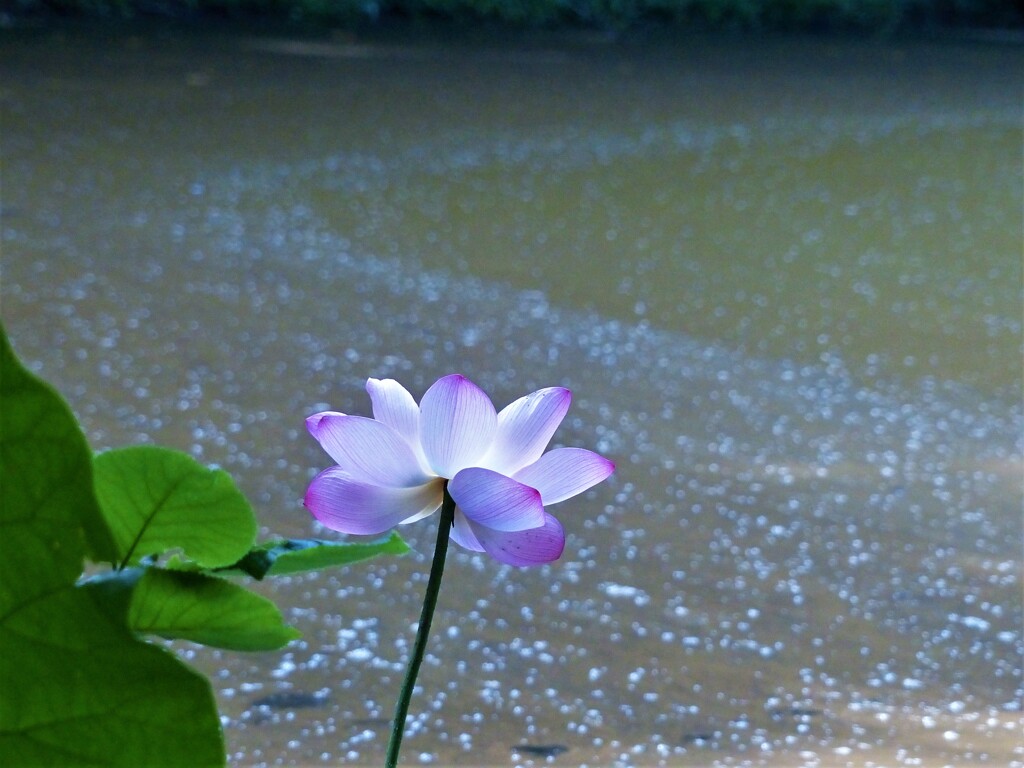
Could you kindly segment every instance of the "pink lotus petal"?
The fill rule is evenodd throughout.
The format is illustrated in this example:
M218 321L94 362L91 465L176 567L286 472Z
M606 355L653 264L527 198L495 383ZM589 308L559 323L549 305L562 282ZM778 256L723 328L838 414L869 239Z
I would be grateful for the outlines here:
M485 551L500 562L517 566L528 566L544 564L558 559L564 550L565 540L564 531L558 520L545 512L545 523L540 527L522 531L510 532L497 531L468 520L469 525Z
M426 517L428 517L436 511L437 507L428 507L420 512L405 519L400 522L400 525L407 525L418 521Z
M411 446L425 473L433 474L424 454L420 439L420 410L411 394L399 383L392 379L380 379L368 378L366 388L371 398L374 419L388 425L401 435Z
M482 464L505 474L512 475L520 469L535 462L541 455L568 411L572 398L570 390L558 386L539 390L515 401L499 412L495 438L488 455Z
M460 471L449 483L448 490L463 514L473 522L500 531L518 531L542 526L545 521L541 495L537 490L491 470L477 467L471 467Z
M309 418L307 422L311 432L324 449L341 468L359 480L373 484L394 487L406 487L420 485L430 479L422 470L413 449L405 439L389 426L380 422L362 417L328 413L323 413Z
M484 548L480 543L473 532L465 515L456 507L453 526L451 532L451 539L464 548L472 551L483 552Z
M317 431L319 427L319 423L326 417L330 416L337 417L346 416L343 413L330 411L324 411L312 415L306 418L305 423L308 431L313 437L317 439Z
M440 506L443 490L443 481L437 479L420 486L408 488L387 488L359 481L337 467L331 467L319 474L308 487L304 502L315 518L327 527L345 533L366 535L386 532L408 518L428 510L433 511Z
M420 410L413 397L403 386L393 379L380 379L368 378L366 387L371 399L374 418L378 421L386 424L400 434L411 444L417 444L419 440L419 432Z
M561 448L548 452L535 462L516 473L514 479L538 490L545 505L554 504L581 493L611 475L615 468L614 463L588 450L576 448Z
M434 472L443 477L452 478L459 470L477 463L487 451L493 438L497 417L493 406L486 394L462 375L450 375L440 379L427 390L421 401L421 440L426 458Z

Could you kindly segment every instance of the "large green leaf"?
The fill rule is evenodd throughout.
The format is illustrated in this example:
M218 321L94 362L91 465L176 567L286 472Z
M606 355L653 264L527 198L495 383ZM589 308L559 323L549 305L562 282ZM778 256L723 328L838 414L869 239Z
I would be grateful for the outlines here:
M136 446L108 451L95 457L95 478L96 494L116 543L120 567L137 564L147 556L178 548L199 565L210 568L229 565L244 556L255 540L257 525L250 505L226 472L205 467L183 452L155 446Z
M213 695L208 682L162 648L140 641L97 608L84 590L67 585L3 615L0 644L0 765L27 768L34 766L121 766L128 768L139 766L218 766L224 764L224 748Z
M93 499L90 452L69 408L51 388L21 366L0 327L0 766L200 766L224 764L224 748L210 685L160 648L141 642L95 605L89 593L74 586L87 552L105 559L113 554Z
M85 438L70 410L53 388L24 369L16 358L5 333L0 325L0 447L4 529L0 536L4 552L21 553L35 561L52 561L58 571L45 573L32 587L41 594L51 585L78 578L83 555L90 554L94 560L112 562L115 556L113 542L95 501L89 451ZM10 580L0 577L0 602ZM0 568L11 568L9 558L3 557Z
M385 538L368 541L343 541L339 542L297 539L269 541L256 546L240 560L227 570L244 573L260 580L268 575L277 576L346 565L384 554L400 555L409 552L409 547L397 533L393 532Z
M242 651L261 651L278 649L302 635L298 631L284 624L281 614L271 601L238 585L217 577L199 573L148 568L134 588L128 613L128 625L137 632L156 634L169 639L184 639L211 646Z

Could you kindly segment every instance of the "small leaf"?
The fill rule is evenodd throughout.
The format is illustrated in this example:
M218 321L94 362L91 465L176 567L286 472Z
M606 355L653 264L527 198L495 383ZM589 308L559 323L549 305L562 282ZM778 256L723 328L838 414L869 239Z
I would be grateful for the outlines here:
M243 651L259 651L274 650L301 636L298 631L284 624L280 612L271 601L236 584L206 574L148 568L135 586L128 612L128 626L136 632L155 634L168 639L183 639L215 647Z
M392 532L388 537L369 541L331 541L298 539L269 541L256 546L239 561L225 570L244 573L260 580L268 575L278 576L346 565L385 554L402 555L410 551L408 546L397 533Z
M143 557L179 548L192 560L205 567L225 566L235 562L247 552L255 538L257 527L250 505L227 473L205 467L183 452L155 446L138 446L108 451L97 456L94 463L96 494L117 546L118 559L121 567L138 564Z

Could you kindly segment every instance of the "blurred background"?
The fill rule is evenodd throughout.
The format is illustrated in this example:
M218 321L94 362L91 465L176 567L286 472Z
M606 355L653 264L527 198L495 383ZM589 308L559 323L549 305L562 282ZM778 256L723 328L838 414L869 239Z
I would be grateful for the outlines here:
M570 386L575 402L554 443L596 449L619 464L611 480L553 509L569 535L561 561L526 571L453 550L404 748L410 765L1023 764L1022 719L1022 53L1019 6L992 2L298 3L18 2L5 9L0 34L2 318L17 353L66 395L95 448L158 441L230 470L254 504L265 535L323 536L300 503L307 481L330 462L304 430L304 417L324 408L369 415L366 377L396 377L418 397L438 376L459 371L486 388L498 407L541 386ZM177 644L176 651L213 678L233 765L378 765L419 609L435 530L426 520L402 530L415 554L264 585L305 638L279 653L243 655Z

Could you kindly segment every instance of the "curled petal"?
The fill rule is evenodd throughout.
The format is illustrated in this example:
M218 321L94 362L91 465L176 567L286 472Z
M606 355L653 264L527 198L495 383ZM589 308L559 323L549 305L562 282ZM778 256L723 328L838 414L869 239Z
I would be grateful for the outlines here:
M432 470L442 477L451 478L463 468L477 464L487 451L493 438L497 417L491 401L481 389L461 375L450 375L440 379L427 390L421 401L420 436L426 458Z
M615 468L614 463L588 450L576 448L561 448L548 452L535 462L516 473L514 479L538 490L545 505L553 504L581 493L611 475Z
M431 515L437 510L437 506L429 506L420 512L401 521L401 525L411 524Z
M307 427L339 467L358 479L373 484L396 487L407 487L425 483L430 478L423 471L413 449L406 440L393 429L385 424L371 419L328 412L314 415L307 420Z
M515 401L498 413L495 439L483 464L506 474L512 475L521 468L533 463L540 457L568 410L571 402L571 391L558 386L539 390Z
M471 519L467 521L472 531L485 551L500 562L517 566L528 566L544 564L558 559L564 550L565 540L564 531L558 520L546 512L543 526L527 530L510 532L498 531L476 523Z
M496 530L505 531L519 531L543 525L545 520L541 495L536 489L489 469L472 467L459 471L448 485L449 492L464 515L472 521Z
M371 399L374 419L387 425L401 435L411 444L419 444L419 430L420 410L413 397L403 386L393 379L380 379L368 378L366 387Z
M312 415L306 418L305 423L308 431L314 438L320 440L317 436L317 431L319 427L319 423L326 417L342 417L346 415L339 412L327 411L323 411Z
M442 502L443 480L434 479L420 486L401 488L381 487L355 478L337 467L331 467L319 474L309 485L304 502L315 518L327 527L345 533L365 535L384 533L407 519L438 508Z
M473 532L465 515L456 507L452 530L451 531L451 538L462 547L472 551L483 552L484 548L480 543Z

